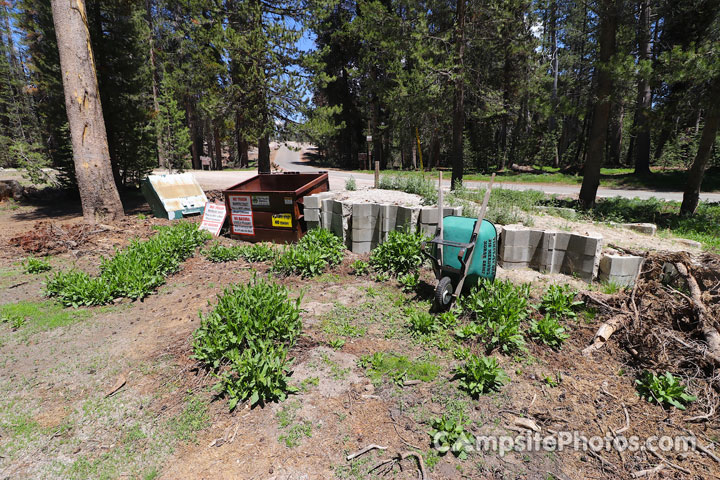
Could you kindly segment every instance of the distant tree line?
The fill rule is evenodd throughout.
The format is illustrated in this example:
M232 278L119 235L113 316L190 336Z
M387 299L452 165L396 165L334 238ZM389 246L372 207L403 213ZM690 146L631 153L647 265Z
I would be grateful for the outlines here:
M339 0L328 14L310 26L317 36L317 65L314 88L316 108L309 114L308 135L328 160L342 167L362 167L367 147L383 169L394 165L404 168L418 168L417 131L425 167L450 166L456 181L467 171L485 172L507 169L516 164L550 166L585 175L581 199L587 205L594 203L601 167L632 166L637 175L650 175L650 165L691 167L690 190L699 190L703 171L720 157L711 151L718 129L720 66L720 2L713 0L568 1L562 0L430 0L426 1L392 0L357 1Z
M201 156L211 157L211 168L222 169L222 158L228 155L239 166L247 165L249 147L258 147L258 169L270 171L270 139L277 135L307 139L316 145L323 160L348 169L368 165L366 151L385 168L418 169L421 152L425 168L448 167L457 182L469 171L486 172L532 165L550 166L585 176L580 198L588 207L594 202L602 166L632 166L637 175L650 175L650 165L680 166L689 169L683 211L694 212L704 173L720 156L714 148L720 120L720 3L716 0L590 0L585 2L558 0L217 0L86 0L86 16L104 116L113 175L117 185L135 184L154 167L201 168ZM0 3L0 49L0 165L25 167L35 178L42 179L44 166L57 167L69 184L75 181L56 34L50 6L46 0L19 0ZM310 31L317 47L310 53L297 48L304 31Z
M239 166L247 166L249 147L258 146L260 168L270 171L269 139L293 125L301 108L308 103L296 45L308 10L295 0L265 2L261 0L226 0L215 2L196 0L86 0L85 6L114 176L118 185L135 184L155 167L201 168L201 156L211 157L211 168L222 168L221 157L228 157ZM65 182L75 183L69 127L65 107L57 40L51 6L47 0L21 0L0 2L0 28L3 40L0 67L0 166L27 167L37 180L42 178L42 166L58 167Z

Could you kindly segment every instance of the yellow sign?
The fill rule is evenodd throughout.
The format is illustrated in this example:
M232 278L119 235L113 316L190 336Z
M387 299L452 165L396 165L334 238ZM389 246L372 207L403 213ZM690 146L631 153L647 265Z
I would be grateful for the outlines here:
M277 227L285 227L292 228L292 215L285 213L283 214L272 214L272 226Z

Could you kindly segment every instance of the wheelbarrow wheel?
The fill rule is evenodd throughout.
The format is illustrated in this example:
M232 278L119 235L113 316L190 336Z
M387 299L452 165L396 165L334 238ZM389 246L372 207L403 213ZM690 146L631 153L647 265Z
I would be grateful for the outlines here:
M451 279L448 277L442 277L439 281L436 287L435 292L435 302L440 310L445 310L449 308L452 302L453 296L453 289Z

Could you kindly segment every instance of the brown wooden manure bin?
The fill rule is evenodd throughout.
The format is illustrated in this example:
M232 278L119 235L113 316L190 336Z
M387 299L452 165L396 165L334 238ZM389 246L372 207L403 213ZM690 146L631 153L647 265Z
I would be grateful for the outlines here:
M274 174L260 174L233 186L223 191L230 224L230 233L232 238L253 242L268 241L279 243L290 243L299 240L307 230L304 219L304 196L329 191L329 181L327 171L314 173L287 172Z

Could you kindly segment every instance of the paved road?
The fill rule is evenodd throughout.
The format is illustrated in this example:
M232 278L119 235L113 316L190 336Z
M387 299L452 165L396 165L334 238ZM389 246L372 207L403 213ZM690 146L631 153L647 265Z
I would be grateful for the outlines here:
M207 189L226 188L254 175L254 172L211 171L193 171L194 175L202 186ZM600 188L597 194L599 198L618 197L647 199L653 197L666 200L682 201L682 191L660 191ZM275 155L274 162L285 171L313 172L319 169L302 160L302 150L289 149L284 145L280 145ZM550 194L577 196L580 189L580 185L540 184L530 184L496 181L495 187L513 190L535 190ZM371 186L374 180L371 174L352 173L338 170L329 170L331 189L342 189L346 180L351 177L355 178L358 185ZM720 193L701 193L701 200L711 202L720 202ZM484 186L487 182L473 181L467 181L466 185L472 188ZM444 184L445 189L450 187L450 183L447 179ZM302 145L293 145L294 148Z

